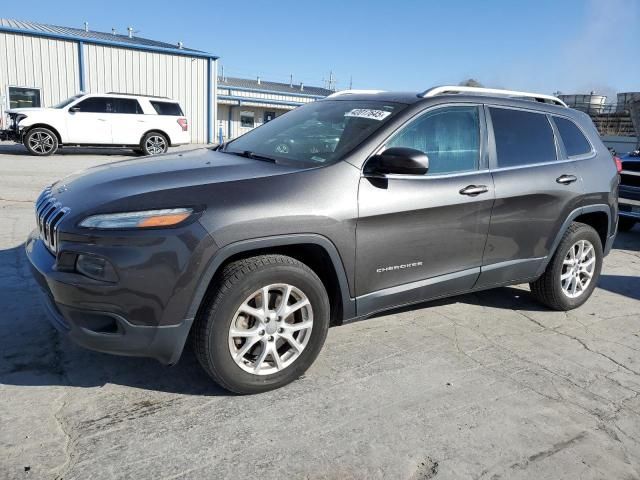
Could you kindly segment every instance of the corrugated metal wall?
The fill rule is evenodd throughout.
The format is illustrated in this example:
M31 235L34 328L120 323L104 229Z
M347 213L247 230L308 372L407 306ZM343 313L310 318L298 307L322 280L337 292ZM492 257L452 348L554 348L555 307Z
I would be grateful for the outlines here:
M222 85L218 85L218 95L233 95L248 98L282 101L305 103L311 103L323 97L316 97L300 95L289 95L276 91L268 93L264 92L255 92L251 91L234 89L233 87ZM269 103L268 101L264 103Z
M192 143L207 143L207 59L178 56L89 44L84 44L84 54L86 91L93 93L114 91L118 92L165 96L178 101L182 106L190 122Z
M0 32L0 100L0 110L9 109L8 86L37 87L41 89L41 99L44 106L51 106L79 92L79 84L78 47L76 42L50 39L39 37Z

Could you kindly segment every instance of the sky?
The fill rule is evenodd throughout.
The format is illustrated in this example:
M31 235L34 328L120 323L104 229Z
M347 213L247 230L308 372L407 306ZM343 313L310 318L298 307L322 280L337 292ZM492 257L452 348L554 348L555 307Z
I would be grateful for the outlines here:
M338 88L366 88L419 91L435 85L456 84L472 77L486 86L543 92L586 93L593 90L609 95L617 91L640 91L640 0L496 0L472 1L356 0L290 1L228 0L224 1L104 0L29 0L27 9L22 2L3 1L1 17L82 28L86 20L92 30L125 33L127 26L132 26L139 36L183 45L218 55L227 75L288 82L291 73L296 83L323 86L332 71Z

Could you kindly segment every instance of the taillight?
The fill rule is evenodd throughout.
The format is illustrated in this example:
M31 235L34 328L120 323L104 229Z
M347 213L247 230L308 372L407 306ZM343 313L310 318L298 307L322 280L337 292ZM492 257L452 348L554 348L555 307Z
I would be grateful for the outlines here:
M188 122L186 118L178 118L177 121L178 125L179 124L183 131L188 131Z
M623 168L622 162L620 158L616 156L613 157L616 167L618 173L621 173Z

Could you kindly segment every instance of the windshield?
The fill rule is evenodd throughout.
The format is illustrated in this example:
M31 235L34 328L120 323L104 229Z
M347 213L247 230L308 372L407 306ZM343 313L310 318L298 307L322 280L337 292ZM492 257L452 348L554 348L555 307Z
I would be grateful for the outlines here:
M52 108L59 109L63 108L71 103L76 100L82 97L84 95L75 95L53 106Z
M270 158L287 162L301 162L315 164L326 164L338 161L403 109L406 105L397 103L376 101L318 101L295 109L267 123L228 143L222 152L244 154L249 156Z

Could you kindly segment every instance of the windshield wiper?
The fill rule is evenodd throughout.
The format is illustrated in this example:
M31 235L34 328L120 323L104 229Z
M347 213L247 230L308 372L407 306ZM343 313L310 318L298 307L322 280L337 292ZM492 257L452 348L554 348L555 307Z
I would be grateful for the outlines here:
M223 153L227 153L239 156L246 158L273 163L277 162L275 158L270 157L255 153L247 150L240 152L234 151L222 150Z

